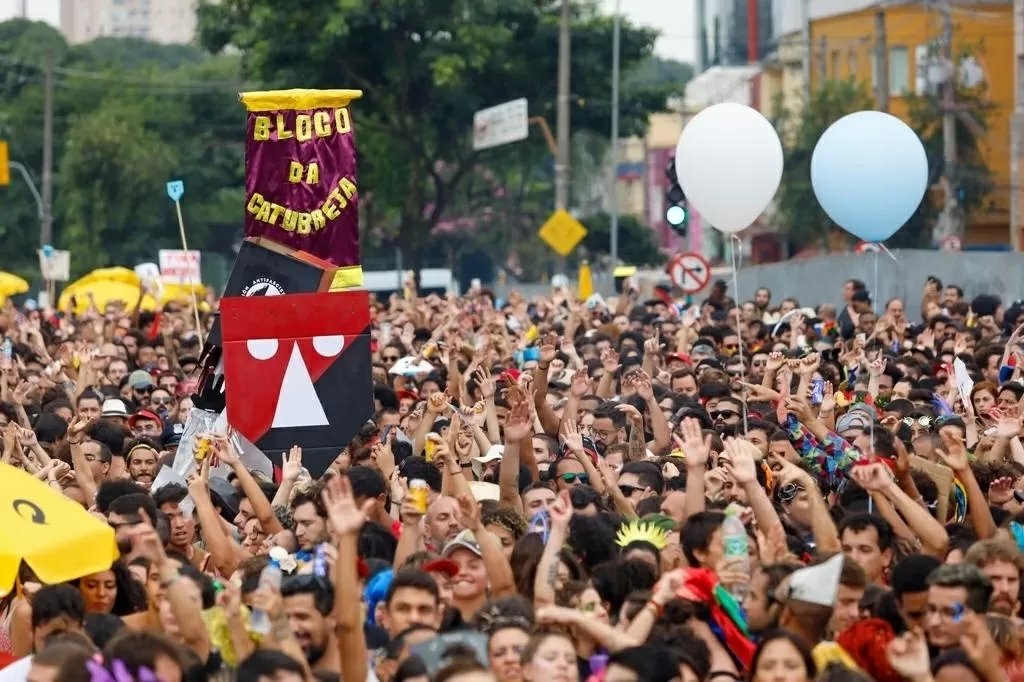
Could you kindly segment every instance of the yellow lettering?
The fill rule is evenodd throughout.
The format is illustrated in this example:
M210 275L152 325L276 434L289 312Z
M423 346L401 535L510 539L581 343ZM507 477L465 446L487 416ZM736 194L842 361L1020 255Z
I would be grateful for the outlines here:
M281 226L285 231L292 232L296 231L298 213L290 209L286 209L283 221Z
M337 202L339 206L337 207L341 210L344 210L347 206L347 201L344 196L342 196L338 189L334 189L329 195L328 200L333 200Z
M330 197L325 201L322 207L322 211L328 220L335 220L340 214L338 206L333 203Z
M314 162L309 164L306 170L306 184L319 184L319 170L318 163Z
M315 132L318 137L323 138L330 136L332 133L330 115L325 111L316 111L313 115L313 123Z
M346 107L335 110L335 123L336 131L340 134L350 133L351 129L351 123L348 109Z
M264 199L262 195L258 193L254 193L247 204L247 211L255 216L264 202Z
M291 161L289 165L288 178L289 182L297 183L302 182L303 170L302 164L296 161Z
M299 225L296 231L299 235L308 235L311 231L311 217L309 213L299 213Z
M312 124L311 117L307 114L300 114L296 116L295 129L295 135L298 142L306 142L312 139Z
M347 178L342 177L338 184L347 199L351 199L355 196L357 189L354 183Z
M271 121L269 116L256 116L254 120L253 129L253 139L256 141L265 141L270 139L270 133Z
M282 206L276 203L272 205L272 210L270 218L267 222L268 222L272 225L276 225L279 218L286 209Z
M258 211L255 217L255 219L261 222L269 222L272 204L269 202L263 202L260 206Z
M284 115L279 113L276 117L277 138L279 141L293 138L293 133L287 128L287 124Z
M311 213L312 224L315 231L319 231L326 226L326 222L323 211L315 208Z

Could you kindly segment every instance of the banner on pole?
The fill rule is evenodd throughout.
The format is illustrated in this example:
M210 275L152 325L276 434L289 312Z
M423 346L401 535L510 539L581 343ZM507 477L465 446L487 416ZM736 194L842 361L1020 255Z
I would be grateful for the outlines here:
M198 284L202 282L201 273L201 252L197 250L159 250L159 268L161 277L165 283L172 283L186 285L190 283Z
M51 247L38 249L38 254L41 274L45 281L64 282L70 280L70 252L66 250L56 250Z
M246 202L245 233L247 237L262 237L299 251L304 251L332 264L351 269L349 286L360 286L362 279L359 264L357 153L349 104L363 94L356 90L288 90L244 93L239 97L248 111L246 134Z

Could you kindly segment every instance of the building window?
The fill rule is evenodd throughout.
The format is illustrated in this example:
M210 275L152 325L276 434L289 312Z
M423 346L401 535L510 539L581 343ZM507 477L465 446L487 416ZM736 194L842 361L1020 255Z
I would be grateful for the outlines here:
M905 46L894 46L889 48L889 75L890 95L898 96L902 96L910 90L910 70L908 48Z

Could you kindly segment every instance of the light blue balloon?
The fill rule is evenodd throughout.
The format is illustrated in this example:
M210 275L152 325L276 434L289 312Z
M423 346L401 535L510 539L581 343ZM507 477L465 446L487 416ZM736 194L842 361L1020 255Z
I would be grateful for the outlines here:
M928 181L928 161L923 145L915 132L901 120L887 113L876 111L861 111L843 117L830 126L820 138L813 152L811 163L811 178L813 190L819 203L831 219L842 228L866 242L883 242L897 232L915 212L926 192Z

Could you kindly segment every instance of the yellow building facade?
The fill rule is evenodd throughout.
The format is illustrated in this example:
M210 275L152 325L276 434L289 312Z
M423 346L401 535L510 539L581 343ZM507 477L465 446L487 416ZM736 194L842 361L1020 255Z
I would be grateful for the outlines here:
M1010 193L1011 119L1013 110L1014 32L1012 5L1007 1L953 8L953 55L970 54L973 58L960 64L960 78L971 83L985 82L986 97L992 106L987 115L988 130L982 142L982 154L989 168L993 171L995 188L989 196L987 210L971 217L966 243L1008 243ZM903 6L891 6L885 9L890 97L889 112L908 121L908 95L922 95L934 90L936 67L928 68L934 63L938 40L942 37L943 15L936 9L925 9L917 3ZM865 84L870 92L876 92L875 55L876 7L864 10L813 20L811 26L811 88L816 87L824 79L855 79ZM787 100L793 96L785 90L786 63L780 59L778 82Z

